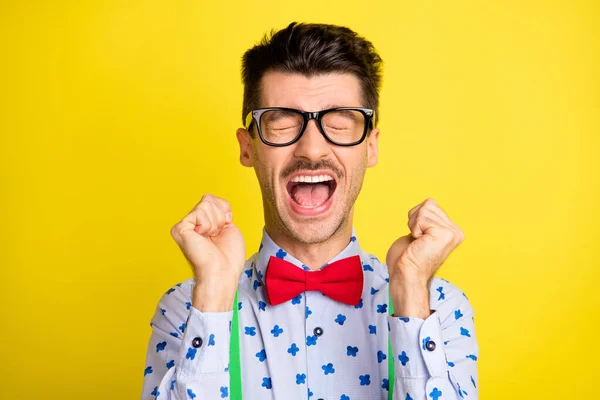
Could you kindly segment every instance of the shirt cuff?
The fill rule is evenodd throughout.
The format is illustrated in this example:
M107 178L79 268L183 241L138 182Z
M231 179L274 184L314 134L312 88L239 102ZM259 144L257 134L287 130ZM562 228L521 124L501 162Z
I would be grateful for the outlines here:
M392 349L394 356L394 368L396 377L405 378L420 378L441 377L446 375L448 368L444 345L442 337L441 327L437 311L433 311L431 315L424 320L416 317L395 317L388 314L388 319Z
M191 305L188 316L183 329L183 338L177 365L181 373L190 377L199 374L222 372L227 372L229 368L231 328L233 310L225 312L202 312Z

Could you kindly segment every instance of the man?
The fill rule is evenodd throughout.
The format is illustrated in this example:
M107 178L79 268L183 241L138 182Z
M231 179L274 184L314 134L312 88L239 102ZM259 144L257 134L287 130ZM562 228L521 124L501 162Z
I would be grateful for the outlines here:
M329 25L291 23L287 28L265 37L261 43L246 52L243 58L244 103L243 114L244 127L237 130L242 165L254 168L262 191L265 223L260 249L245 262L245 245L227 200L207 194L170 232L194 270L194 277L172 287L160 300L151 324L153 332L149 341L142 399L218 399L230 397L229 354L233 301L237 289L243 398L248 399L310 399L347 400L388 398L389 384L388 357L393 357L395 376L393 399L477 399L477 348L472 307L461 289L433 274L465 236L432 199L427 199L407 212L410 234L398 238L389 249L385 264L361 249L352 223L354 206L367 168L376 165L378 157L378 94L381 78L381 60L370 43L347 28ZM389 297L395 314L389 315ZM388 336L393 350L388 353Z

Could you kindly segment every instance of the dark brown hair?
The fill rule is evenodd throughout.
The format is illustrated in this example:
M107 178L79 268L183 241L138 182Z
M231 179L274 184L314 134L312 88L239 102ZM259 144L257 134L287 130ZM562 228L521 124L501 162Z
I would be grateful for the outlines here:
M242 114L242 121L251 110L259 107L260 91L260 82L266 71L273 70L288 73L299 73L308 76L331 72L352 73L360 80L364 106L372 109L376 112L374 124L378 122L379 90L381 85L383 61L371 43L348 28L335 25L291 22L286 28L277 31L273 30L265 35L259 43L245 52L242 58L242 78L244 86L244 94Z

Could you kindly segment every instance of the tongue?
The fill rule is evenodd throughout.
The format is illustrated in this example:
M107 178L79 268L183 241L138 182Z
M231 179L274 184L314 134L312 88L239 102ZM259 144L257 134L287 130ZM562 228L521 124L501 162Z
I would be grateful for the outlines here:
M299 204L303 206L314 207L324 203L328 199L330 190L328 185L323 183L298 183L292 188L291 193L294 200Z

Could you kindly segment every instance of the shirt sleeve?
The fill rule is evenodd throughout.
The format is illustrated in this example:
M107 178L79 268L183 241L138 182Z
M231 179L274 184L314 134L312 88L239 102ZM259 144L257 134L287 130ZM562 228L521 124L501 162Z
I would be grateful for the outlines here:
M434 277L430 284L430 306L433 313L425 319L413 317L396 317L388 315L391 342L394 359L394 400L431 400L478 399L478 391L477 360L480 353L475 333L474 312L467 297L458 287L443 279Z
M232 315L234 311L222 312L202 312L191 305L191 298L187 297L183 289L177 284L167 291L160 300L150 324L152 331L148 344L141 399L204 400L220 399L229 397L229 359Z

